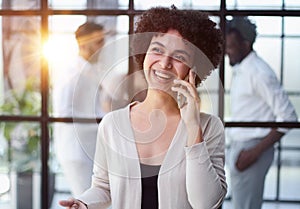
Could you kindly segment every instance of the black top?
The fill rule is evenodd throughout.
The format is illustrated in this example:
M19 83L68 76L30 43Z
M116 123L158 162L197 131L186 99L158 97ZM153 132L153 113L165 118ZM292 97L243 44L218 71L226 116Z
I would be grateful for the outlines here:
M141 209L158 209L158 195L157 182L160 165L152 165L140 164L141 169L142 197Z

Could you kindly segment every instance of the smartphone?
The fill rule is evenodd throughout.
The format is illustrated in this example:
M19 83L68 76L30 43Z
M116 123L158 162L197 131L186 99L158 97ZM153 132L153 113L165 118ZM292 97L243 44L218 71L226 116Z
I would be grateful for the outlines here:
M177 103L180 110L184 105L186 102L186 97L181 94L182 93L177 92ZM185 78L185 79L183 80L188 81L189 77L189 73Z
M186 101L186 97L185 97L181 94L178 92L177 95L177 100L178 108L181 109L184 105Z

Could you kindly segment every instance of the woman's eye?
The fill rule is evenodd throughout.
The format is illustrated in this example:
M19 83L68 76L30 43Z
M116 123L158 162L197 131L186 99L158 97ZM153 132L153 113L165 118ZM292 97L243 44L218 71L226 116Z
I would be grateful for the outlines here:
M151 53L152 52L160 54L163 54L163 52L160 48L156 47L154 47L151 49Z
M181 62L186 62L186 58L184 56L180 55L175 55L174 58L175 59Z

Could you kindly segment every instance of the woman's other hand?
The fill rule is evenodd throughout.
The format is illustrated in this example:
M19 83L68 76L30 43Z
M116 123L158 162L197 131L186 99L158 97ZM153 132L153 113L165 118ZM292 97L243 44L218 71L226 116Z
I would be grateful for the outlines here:
M66 209L87 209L87 206L82 202L76 199L72 198L71 198L67 200L60 200L59 203L61 206L68 208Z

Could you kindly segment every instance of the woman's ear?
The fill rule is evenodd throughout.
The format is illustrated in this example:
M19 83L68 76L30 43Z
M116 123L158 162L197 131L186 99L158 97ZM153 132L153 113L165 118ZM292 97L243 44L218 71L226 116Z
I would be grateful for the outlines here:
M189 70L193 71L193 73L195 73L196 78L195 79L195 83L197 87L201 82L201 80L198 74L197 75L196 66L194 66Z

